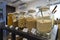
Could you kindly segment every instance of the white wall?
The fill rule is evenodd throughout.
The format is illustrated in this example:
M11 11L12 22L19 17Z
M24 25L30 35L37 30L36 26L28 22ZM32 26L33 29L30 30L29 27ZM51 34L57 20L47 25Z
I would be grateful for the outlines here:
M60 20L60 4L57 4L57 8L56 9L57 11L54 15L54 19L59 18ZM55 6L55 5L51 6L50 7L50 11L52 11Z
M27 8L23 10L27 10L31 8L37 8L37 7L46 5L50 2L48 0L44 1L46 0L41 1L43 0L35 0L37 1L27 3L27 7L26 5ZM16 11L21 11L23 9L19 9L20 5L19 7L17 7Z

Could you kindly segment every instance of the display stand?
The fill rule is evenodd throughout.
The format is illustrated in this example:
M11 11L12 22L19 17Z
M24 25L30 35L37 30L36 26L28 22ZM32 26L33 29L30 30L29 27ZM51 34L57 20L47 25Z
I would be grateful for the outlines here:
M4 30L6 30L12 33L12 40L17 40L15 38L16 36L14 35L18 35L24 37L22 38L27 38L29 40L43 40L44 39L45 40L45 38L44 38L40 36L35 35L30 33L22 32L21 30L17 30L10 28L6 27L2 27L0 28L1 32L2 32L1 28ZM2 37L3 34L1 33L0 32L0 36L2 40L3 40ZM57 29L56 31L58 31ZM57 34L57 33L56 32L56 34ZM57 38L56 37L56 39L57 39Z

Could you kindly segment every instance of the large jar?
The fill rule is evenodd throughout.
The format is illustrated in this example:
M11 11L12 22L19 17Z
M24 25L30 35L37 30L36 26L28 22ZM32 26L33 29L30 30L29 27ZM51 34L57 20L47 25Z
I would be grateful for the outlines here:
M42 6L39 8L40 14L39 20L38 18L37 21L37 29L39 33L49 33L51 31L52 27L52 19L50 19L50 13L51 15L49 8L49 6Z
M48 15L47 17L43 17L42 19L42 17L39 19L37 19L37 30L38 32L37 33L41 36L48 38L47 39L51 38L51 34L52 26L52 20L48 18L50 17Z
M37 29L41 34L41 32L44 33L49 33L50 32L52 27L52 23L51 18L50 20L48 15L47 17L43 17L42 19L42 17L39 19L37 19Z

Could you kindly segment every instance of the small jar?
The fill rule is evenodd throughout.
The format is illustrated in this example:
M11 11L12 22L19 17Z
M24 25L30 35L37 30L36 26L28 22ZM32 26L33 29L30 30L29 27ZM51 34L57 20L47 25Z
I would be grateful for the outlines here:
M18 26L19 28L23 28L26 27L26 23L25 12L20 12L20 15L18 17Z
M9 13L7 17L7 22L8 26L14 25L13 24L13 19L12 18L13 14L11 13Z
M14 13L13 18L12 16L13 20L13 25L14 27L18 27L18 13Z
M29 13L26 17L26 27L28 28L29 32L31 32L32 28L36 28L36 19L33 19L35 18L31 15Z

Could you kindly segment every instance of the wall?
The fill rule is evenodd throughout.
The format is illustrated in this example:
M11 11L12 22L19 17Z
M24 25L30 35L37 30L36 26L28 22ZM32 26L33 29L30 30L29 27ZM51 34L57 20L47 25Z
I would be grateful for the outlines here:
M56 7L57 12L54 14L54 18L56 21L56 18L60 19L60 4L57 4L57 9ZM58 32L58 40L60 40L60 24L58 24L59 29ZM54 5L50 7L51 12L55 6L56 5ZM58 23L60 21L59 19Z
M6 25L6 2L4 2L0 4L0 8L4 9L3 10L3 15L5 23Z
M56 7L57 12L54 14L54 18L56 21L56 18L60 19L60 4L57 4L57 8ZM51 7L50 5L50 11L54 10L53 9L56 5L52 5Z
M31 2L27 3L27 5L25 9L24 8L23 10L27 10L31 8L35 8L46 5L50 2L48 0L44 1L46 0L41 1L43 0L38 0ZM18 9L22 6L18 6L16 9L16 13L17 12L21 11L22 9Z

